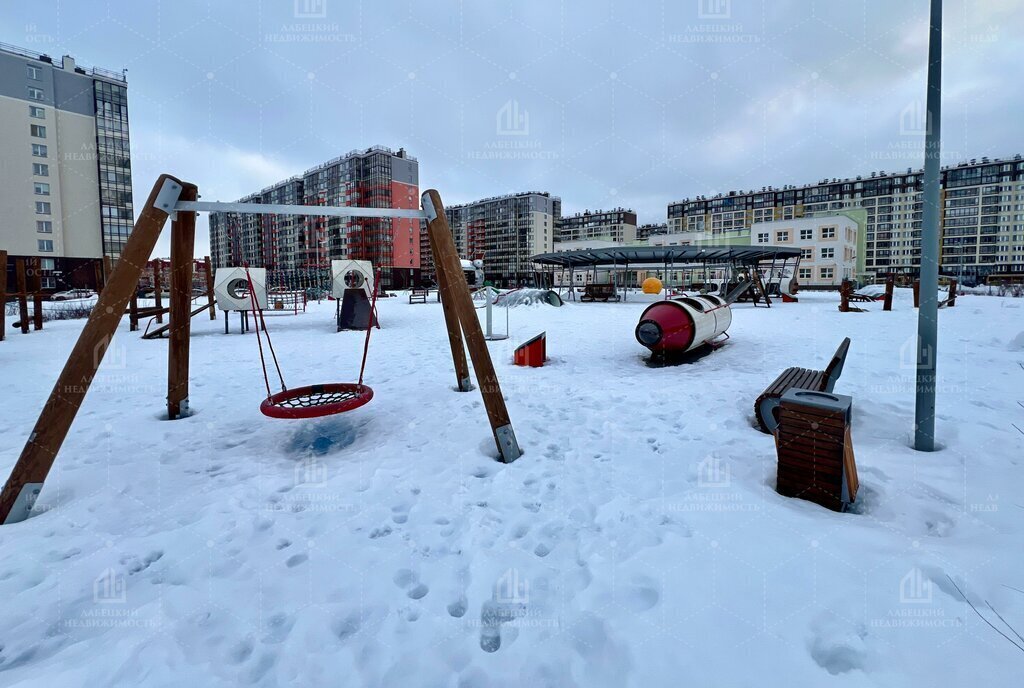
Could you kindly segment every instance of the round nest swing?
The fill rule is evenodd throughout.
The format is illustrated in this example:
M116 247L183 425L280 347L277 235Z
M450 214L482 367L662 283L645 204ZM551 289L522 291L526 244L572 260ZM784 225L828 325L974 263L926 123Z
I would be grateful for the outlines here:
M330 383L313 385L280 391L270 396L261 403L260 410L264 415L275 418L300 419L320 417L349 411L365 405L373 398L373 391L369 386L356 383Z
M380 272L375 277L358 382L317 384L290 389L286 387L279 363L263 318L263 311L258 305L252 280L246 265L246 278L252 309L259 319L256 328L256 337L267 395L260 407L261 413L269 417L283 419L305 419L322 417L350 411L366 404L373 398L373 390L363 382L371 330L376 320L376 302ZM261 328L266 337L268 348L281 384L281 391L272 394L260 334Z

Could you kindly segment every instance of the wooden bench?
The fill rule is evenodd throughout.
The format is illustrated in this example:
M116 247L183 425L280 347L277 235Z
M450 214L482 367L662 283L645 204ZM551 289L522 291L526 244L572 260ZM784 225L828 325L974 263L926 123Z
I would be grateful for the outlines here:
M616 288L614 284L587 284L584 289L584 293L579 300L585 302L589 302L599 300L605 302L611 300L620 301L621 297L617 293Z
M409 293L409 304L418 303L426 303L430 290L428 289L420 289L412 288Z
M840 344L830 362L823 371L794 367L786 369L765 389L755 402L754 407L755 414L760 430L766 433L773 433L778 426L778 408L782 394L793 388L824 392L832 392L842 372L851 341L847 336Z

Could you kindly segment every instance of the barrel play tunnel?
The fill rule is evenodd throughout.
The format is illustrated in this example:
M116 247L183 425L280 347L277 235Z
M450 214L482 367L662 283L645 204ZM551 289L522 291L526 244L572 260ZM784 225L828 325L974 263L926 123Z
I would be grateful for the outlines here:
M655 302L645 309L635 330L636 340L656 354L688 352L705 344L716 346L723 343L732 320L731 308L725 300L715 295L708 294L691 297L684 297Z

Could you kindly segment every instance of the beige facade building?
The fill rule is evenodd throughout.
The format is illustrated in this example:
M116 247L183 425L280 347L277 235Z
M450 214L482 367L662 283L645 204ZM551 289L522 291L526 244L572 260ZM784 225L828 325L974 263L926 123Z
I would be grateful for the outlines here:
M59 65L46 55L6 47L0 49L0 179L0 248L7 250L9 266L19 258L40 271L43 290L96 286L95 263L105 256L117 259L133 225L126 86L123 74L79 67L71 57L65 56ZM8 269L8 286L12 288L12 269Z
M631 209L618 208L610 211L597 210L593 212L587 211L568 216L563 216L557 233L557 242L573 242L593 240L603 240L618 243L631 243L637 241L637 214Z
M669 232L710 232L722 240L751 229L756 222L790 220L814 214L833 213L856 209L866 212L862 247L865 276L872 277L892 272L915 275L920 258L923 171L910 169L896 173L876 172L850 179L827 179L801 186L766 187L758 191L734 191L712 197L697 197L668 205ZM975 159L942 168L941 271L968 283L990 279L1024 280L1024 159L1019 155L1003 159Z

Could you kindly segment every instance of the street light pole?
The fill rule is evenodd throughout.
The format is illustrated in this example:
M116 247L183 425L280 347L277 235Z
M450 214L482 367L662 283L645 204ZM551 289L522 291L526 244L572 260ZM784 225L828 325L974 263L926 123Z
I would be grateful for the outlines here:
M915 449L919 451L933 451L935 443L935 411L938 299L938 272L940 256L940 147L942 7L941 0L931 0L930 11L926 111L925 156L923 187L922 240L919 270L920 278L920 296L916 377L915 428Z

